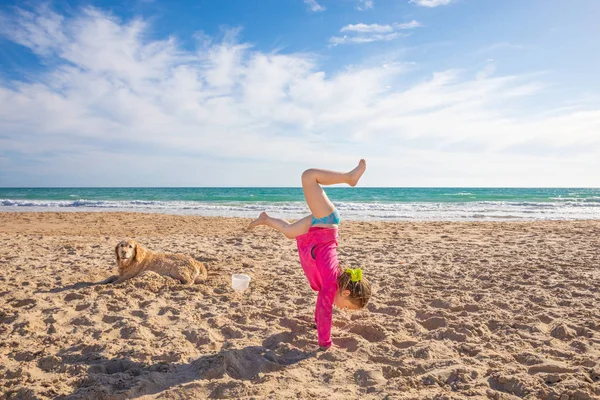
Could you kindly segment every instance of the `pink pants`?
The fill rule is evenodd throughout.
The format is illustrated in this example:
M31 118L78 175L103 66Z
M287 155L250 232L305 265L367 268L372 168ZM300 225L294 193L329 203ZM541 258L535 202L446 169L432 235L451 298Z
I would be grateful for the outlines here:
M337 279L340 273L337 251L338 228L321 228L311 227L308 233L296 237L300 263L312 289L318 292L315 314L315 321L317 326L318 340L321 347L331 347L332 310L335 296L338 290Z

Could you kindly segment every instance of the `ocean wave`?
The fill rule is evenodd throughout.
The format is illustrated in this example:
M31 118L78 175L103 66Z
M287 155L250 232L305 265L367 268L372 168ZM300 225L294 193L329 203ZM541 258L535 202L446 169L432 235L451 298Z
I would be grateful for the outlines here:
M457 203L425 202L396 203L386 202L336 202L336 206L342 215L342 219L353 220L499 220L514 219L531 220L554 219L600 219L600 202L578 202L480 201ZM0 211L118 211L151 212L188 215L225 216L253 218L261 211L266 211L280 217L295 219L308 215L310 211L304 202L207 202L185 201L118 200L22 200L0 199Z
M565 202L587 203L600 203L600 196L593 196L589 197L582 198L578 197L550 197L549 199L554 201Z

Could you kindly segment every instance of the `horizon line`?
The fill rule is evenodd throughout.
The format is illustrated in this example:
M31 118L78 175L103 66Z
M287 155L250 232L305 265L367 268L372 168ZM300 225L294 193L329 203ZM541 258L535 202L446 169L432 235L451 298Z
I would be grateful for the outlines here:
M5 189L302 189L302 186L28 186L0 186L0 190ZM361 186L357 187L337 186L335 185L328 185L325 187L332 188L361 189L600 189L600 186L595 187L591 186Z

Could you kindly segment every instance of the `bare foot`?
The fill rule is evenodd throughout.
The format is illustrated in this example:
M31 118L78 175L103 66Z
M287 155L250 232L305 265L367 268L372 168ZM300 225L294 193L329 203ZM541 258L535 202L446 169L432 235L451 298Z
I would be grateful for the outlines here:
M366 169L366 162L363 158L359 162L358 166L356 167L351 171L347 173L348 177L348 184L351 186L355 186L365 171Z
M248 225L247 230L250 230L257 226L265 224L266 219L268 218L268 214L266 212L262 212L257 219L253 221Z

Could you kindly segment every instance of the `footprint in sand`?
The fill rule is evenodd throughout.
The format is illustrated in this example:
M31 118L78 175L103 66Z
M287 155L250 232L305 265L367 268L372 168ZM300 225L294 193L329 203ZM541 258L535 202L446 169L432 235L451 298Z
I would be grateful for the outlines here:
M514 356L515 360L520 363L520 364L529 366L544 363L545 360L543 358L536 354L528 352L523 352Z
M296 334L300 333L305 332L310 329L309 324L303 321L289 318L285 317L285 318L280 319L279 325L286 328L290 329L290 331Z
M423 321L419 321L420 324L426 329L430 331L441 327L445 327L447 323L446 319L442 317L432 317Z
M126 307L118 303L108 303L107 306L106 305L108 311L113 312L118 312L122 311L126 309Z
M403 372L398 368L390 366L382 366L382 371L384 378L388 380L404 376Z
M187 340L198 348L203 347L201 346L211 345L212 348L217 351L221 349L224 339L220 334L216 332L211 329L197 328L193 328L182 332Z
M91 305L91 303L83 303L75 306L75 310L77 311L81 311L86 309L90 307Z
M590 378L593 382L600 382L600 366L598 366L588 372L588 374Z
M297 338L296 334L292 332L281 332L270 337L264 340L262 344L265 348L271 349L277 347L281 343L295 343Z
M381 326L376 324L359 324L350 328L349 332L357 334L361 336L365 339L370 342L379 342L385 340L387 336L385 329Z
M200 347L211 343L211 340L209 332L202 329L192 329L190 330L186 330L182 332L188 341L193 344L197 347Z
M396 347L400 349L406 349L411 347L414 346L419 343L417 340L413 340L409 339L402 340L392 339L392 344Z
M71 324L79 326L92 326L96 323L84 315L80 317L78 317L71 320Z
M170 313L174 315L178 315L180 314L180 310L176 309L177 308L166 306L168 307L163 307L158 311L158 315L161 316L167 313Z
M583 354L588 352L590 348L587 344L583 342L578 340L574 340L568 345L577 351L578 352Z
M243 245L243 239L241 238L230 238L225 240L226 243L235 246L239 246Z
M452 308L452 302L446 299L442 299L438 298L439 299L434 299L430 304L431 307L436 308L444 309L448 309Z
M369 387L373 386L382 385L386 383L387 381L383 374L380 370L361 370L363 369L357 371L354 375L355 382L362 387Z
M234 326L226 326L221 329L221 332L224 337L229 339L236 338L236 339L243 338L246 336L241 329L238 328Z
M54 355L50 355L42 358L38 362L38 366L42 371L47 372L52 372L58 370L65 365L62 359Z
M425 337L438 340L442 340L446 339L457 342L466 342L469 336L465 333L457 332L454 328L450 327L445 329L432 332Z
M576 335L576 331L572 329L565 324L558 324L552 328L550 333L552 337L562 340L568 340L574 338Z
M142 326L136 325L127 325L121 328L120 333L121 338L126 339L144 340L148 340L153 337L153 336L149 329Z
M160 316L166 316L169 320L173 321L177 321L181 318L179 317L180 311L175 308L171 307L163 307L158 311L157 315ZM172 315L167 315L167 314L171 314Z
M37 304L37 301L33 299L15 299L10 303L12 307L17 308L31 309L32 308Z
M396 316L400 315L404 312L404 308L400 307L386 306L388 307L378 307L378 306L374 304L371 304L367 305L369 311L373 313L378 313L390 316Z
M344 337L340 338L337 338L333 343L341 348L345 349L349 352L354 352L358 349L360 344L358 340L354 337Z
M137 310L135 310L130 313L130 314L136 317L143 319L147 316L147 315L148 314L143 311Z
M140 369L140 370L146 366L143 364L134 362L127 360L109 360L100 364L90 366L88 369L88 374L106 374L110 375L120 373L124 373L130 371Z
M17 318L19 313L15 312L11 313L10 314L2 310L0 310L0 323L7 325L9 325L13 323Z
M29 362L35 360L40 353L41 352L34 353L30 351L16 351L11 354L11 356L15 361L22 362Z
M108 324L112 324L119 321L123 319L123 317L122 316L114 315L105 315L102 320L103 322Z

